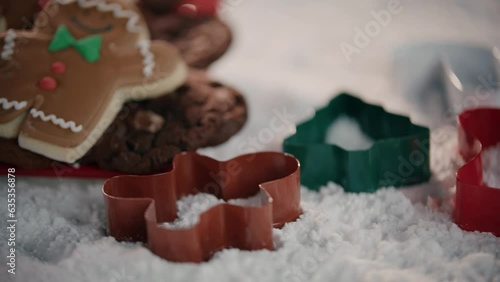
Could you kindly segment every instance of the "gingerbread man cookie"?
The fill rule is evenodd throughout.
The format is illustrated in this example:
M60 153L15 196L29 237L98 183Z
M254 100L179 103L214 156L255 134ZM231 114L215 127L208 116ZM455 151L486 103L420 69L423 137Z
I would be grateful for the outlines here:
M150 40L146 24L134 4L126 0L50 0L43 10L58 11L54 16L42 19L37 18L32 32L10 30L0 35L0 84L2 88L0 95L0 137L17 139L21 147L58 161L73 163L82 157L97 141L113 120L125 101L153 98L172 91L184 83L187 76L187 68L176 48L164 42Z

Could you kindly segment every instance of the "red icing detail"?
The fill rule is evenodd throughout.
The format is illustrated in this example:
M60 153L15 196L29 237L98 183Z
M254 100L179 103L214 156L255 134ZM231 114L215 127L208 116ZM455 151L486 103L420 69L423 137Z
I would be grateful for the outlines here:
M202 16L206 16L211 17L216 15L219 4L219 0L181 0L177 5L176 12L181 15L191 17Z
M55 74L62 74L64 73L66 69L66 65L64 63L60 62L56 62L52 64L51 68L51 72Z
M57 87L57 81L52 77L44 77L39 81L38 86L41 90L50 91L55 90Z

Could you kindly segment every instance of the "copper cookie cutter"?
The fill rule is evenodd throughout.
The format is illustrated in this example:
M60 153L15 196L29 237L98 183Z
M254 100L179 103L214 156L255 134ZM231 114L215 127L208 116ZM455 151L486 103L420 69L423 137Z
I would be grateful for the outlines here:
M174 159L172 170L165 173L147 176L119 176L107 180L102 188L107 209L108 227L109 234L118 240L146 242L152 252L165 259L178 262L201 262L207 260L215 253L225 248L235 247L244 250L274 249L272 233L273 227L282 227L285 223L293 221L300 216L300 166L298 160L290 154L266 152L244 155L222 162L191 152L178 154ZM261 191L261 206L238 206L225 203L214 206L200 215L198 223L192 227L185 229L172 229L158 224L173 221L177 218L177 200L184 196L201 192L206 192L226 201L232 199L250 197Z

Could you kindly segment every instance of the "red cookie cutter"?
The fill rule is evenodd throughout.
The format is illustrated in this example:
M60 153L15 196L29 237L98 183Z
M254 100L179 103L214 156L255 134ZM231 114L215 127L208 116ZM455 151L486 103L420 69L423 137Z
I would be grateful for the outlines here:
M298 160L290 154L266 152L239 156L224 163L192 152L178 154L174 159L172 171L149 176L121 176L110 179L103 185L103 192L107 209L108 227L109 234L119 240L146 242L152 252L165 259L178 262L201 262L207 260L216 252L225 248L233 247L245 250L274 249L272 229L282 227L285 223L293 221L300 216L300 168ZM224 203L214 206L200 215L198 223L193 227L182 229L173 229L161 226L160 223L175 221L177 214L176 201L183 196L204 192L212 194L219 198L227 200L252 196L261 191L261 206L238 206Z
M456 177L456 190L454 216L455 223L461 228L468 231L473 231L490 232L497 236L500 236L500 213L498 209L500 206L500 190L486 186L483 181L482 150L500 143L500 133L499 129L500 121L500 109L486 108L479 108L466 111L459 115L459 151L466 163L466 164L459 168Z

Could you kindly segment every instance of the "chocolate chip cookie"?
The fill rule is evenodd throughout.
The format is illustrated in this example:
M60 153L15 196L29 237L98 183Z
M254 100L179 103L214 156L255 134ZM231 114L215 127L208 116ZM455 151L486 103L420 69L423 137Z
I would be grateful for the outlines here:
M199 68L205 68L218 59L228 50L232 40L232 35L231 31L227 25L217 17L188 17L166 11L154 9L141 2L139 5L150 30L152 39L158 39L165 40L176 46L189 66Z

